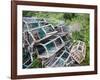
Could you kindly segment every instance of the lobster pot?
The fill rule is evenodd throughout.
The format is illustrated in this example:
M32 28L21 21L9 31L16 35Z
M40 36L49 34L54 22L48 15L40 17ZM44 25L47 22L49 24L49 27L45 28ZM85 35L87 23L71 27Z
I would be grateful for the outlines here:
M62 67L71 66L69 65L73 64L74 60L71 56L69 52L64 48L63 48L58 52L51 58L51 57L46 61L45 61L44 65L47 67Z
M56 53L63 47L64 47L65 44L64 43L60 36L53 36L49 38L42 41L40 41L42 42L35 47L37 47L38 55L39 58L48 58Z
M70 52L72 57L74 58L76 62L80 64L85 58L86 52L86 47L85 43L81 41L77 41L76 44L75 42Z
M58 32L54 29L54 28L52 24L47 23L45 19L40 19L32 17L23 17L23 33L27 32L30 33L30 34L32 37L34 41L35 43L36 41L36 43L41 41L55 34L56 33Z

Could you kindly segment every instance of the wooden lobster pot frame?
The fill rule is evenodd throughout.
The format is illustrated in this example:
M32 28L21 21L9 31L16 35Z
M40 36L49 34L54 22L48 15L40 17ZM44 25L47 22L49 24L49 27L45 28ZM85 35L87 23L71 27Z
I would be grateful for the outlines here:
M77 41L73 46L70 52L72 56L76 61L77 62L80 64L85 58L86 52L86 47L85 42L79 41Z

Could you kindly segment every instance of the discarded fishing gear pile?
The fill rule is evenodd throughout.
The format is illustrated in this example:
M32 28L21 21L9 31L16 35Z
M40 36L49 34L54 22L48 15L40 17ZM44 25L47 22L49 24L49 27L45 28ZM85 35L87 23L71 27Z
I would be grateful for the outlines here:
M23 68L30 68L33 63L34 65L34 58L37 58L41 60L42 66L43 67L61 67L72 66L76 64L76 62L78 66L85 58L86 50L86 48L85 43L81 41L74 41L74 43L71 37L71 33L68 30L68 29L65 25L61 24L54 27L53 25L49 23L44 19L40 19L33 17L23 17L23 24L22 22L23 26L23 31L22 36L23 41L22 39L23 47Z

